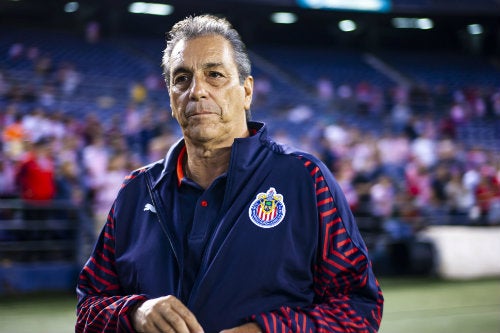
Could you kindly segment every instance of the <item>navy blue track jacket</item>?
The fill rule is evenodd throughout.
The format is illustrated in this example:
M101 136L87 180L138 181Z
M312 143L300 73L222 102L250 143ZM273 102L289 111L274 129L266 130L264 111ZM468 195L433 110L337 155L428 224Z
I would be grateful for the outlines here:
M216 225L206 240L201 265L188 298L182 300L195 315L206 333L215 333L253 320L266 332L377 332L382 317L383 297L369 260L366 248L341 189L326 166L313 156L286 148L270 140L263 123L249 123L250 128L257 132L252 137L236 139L232 148L223 201ZM169 295L180 297L184 267L190 263L183 263L183 249L172 228L179 218L177 159L185 144L181 140L171 148L165 159L135 171L128 177L118 194L93 253L80 274L77 288L78 298L76 332L133 332L129 313L137 303L146 299Z

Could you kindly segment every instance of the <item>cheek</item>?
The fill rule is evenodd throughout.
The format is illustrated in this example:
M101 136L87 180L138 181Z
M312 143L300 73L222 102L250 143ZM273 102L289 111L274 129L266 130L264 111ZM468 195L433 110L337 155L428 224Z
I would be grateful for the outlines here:
M184 110L185 107L183 103L182 102L182 98L181 98L177 95L173 95L170 99L170 107L172 112L172 116L176 119L179 120L179 117L181 117L183 113L182 110Z
M232 110L233 113L237 113L232 117L237 116L238 112L243 112L244 114L245 106L245 98L244 93L243 93L239 90L235 90L226 96L226 103L227 109Z

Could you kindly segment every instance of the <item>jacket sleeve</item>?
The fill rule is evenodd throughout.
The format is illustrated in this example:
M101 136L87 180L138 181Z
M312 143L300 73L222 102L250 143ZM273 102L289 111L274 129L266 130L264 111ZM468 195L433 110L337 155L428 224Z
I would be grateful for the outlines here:
M373 272L366 248L344 196L340 188L329 171L321 163L317 164L308 159L302 158L316 185L317 214L320 222L320 236L314 276L314 289L315 295L314 304L301 308L292 308L283 306L273 311L254 315L251 319L259 324L265 333L308 332L377 332L381 322L383 306L383 295Z
M119 279L115 266L115 254L114 247L115 243L114 232L114 222L113 213L114 209L112 208L108 217L106 224L101 233L91 256L83 268L79 276L77 286L78 303L77 308L77 320L75 328L75 332L79 333L104 332L134 332L132 324L129 318L130 311L140 302L147 298L143 295L130 295L124 296L120 286Z

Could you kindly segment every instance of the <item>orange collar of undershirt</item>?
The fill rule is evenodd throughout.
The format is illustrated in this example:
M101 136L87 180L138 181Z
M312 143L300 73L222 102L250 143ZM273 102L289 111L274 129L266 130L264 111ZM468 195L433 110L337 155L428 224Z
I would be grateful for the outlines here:
M181 150L178 157L177 161L177 165L176 169L178 181L178 186L182 185L181 184L181 182L184 177L183 163L186 153L186 148L184 145Z

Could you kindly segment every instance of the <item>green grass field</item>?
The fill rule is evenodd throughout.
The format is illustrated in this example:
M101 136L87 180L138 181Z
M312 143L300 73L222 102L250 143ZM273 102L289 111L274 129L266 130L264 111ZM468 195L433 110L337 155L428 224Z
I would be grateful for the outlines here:
M457 281L421 280L410 279L406 280L400 280L382 279L380 283L384 292L385 302L384 315L380 332L387 333L500 333L500 280Z
M500 280L457 281L453 282L427 279L387 279L380 279L386 300L383 320L380 333L500 333ZM11 333L66 333L74 331L76 297L72 294L59 294L53 295L39 294L37 295L9 296L0 296L0 332Z

